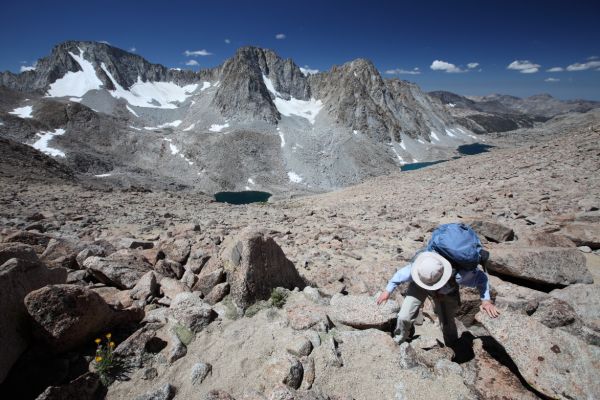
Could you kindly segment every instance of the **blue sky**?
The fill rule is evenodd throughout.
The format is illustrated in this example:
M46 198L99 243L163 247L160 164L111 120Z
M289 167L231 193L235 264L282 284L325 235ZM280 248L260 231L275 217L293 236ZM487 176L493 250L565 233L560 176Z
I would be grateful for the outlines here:
M526 96L538 93L549 93L560 98L583 98L600 100L600 57L600 2L593 0L549 1L446 1L295 1L129 1L35 1L5 2L0 30L0 70L18 71L48 53L55 44L70 39L106 41L122 49L133 49L150 61L168 66L194 69L218 65L243 45L255 45L273 49L284 57L291 57L298 65L323 70L359 57L371 59L384 76L397 76L417 83L425 90L447 90L466 95L498 93ZM204 50L211 55L185 56L185 51ZM563 68L561 72L547 72L554 67ZM397 74L385 74L395 69Z

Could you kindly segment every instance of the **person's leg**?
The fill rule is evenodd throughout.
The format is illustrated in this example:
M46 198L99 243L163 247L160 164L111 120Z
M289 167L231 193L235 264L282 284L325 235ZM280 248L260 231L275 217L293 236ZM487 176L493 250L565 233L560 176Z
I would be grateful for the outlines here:
M457 294L452 294L448 295L434 296L435 312L438 318L439 323L443 333L444 343L446 346L450 346L456 342L458 338L457 328L455 321L455 315L459 305L459 299Z
M398 316L396 327L394 331L394 340L398 343L404 342L408 337L414 322L418 314L419 309L427 297L427 292L413 282L412 282L409 287L407 294L402 303Z

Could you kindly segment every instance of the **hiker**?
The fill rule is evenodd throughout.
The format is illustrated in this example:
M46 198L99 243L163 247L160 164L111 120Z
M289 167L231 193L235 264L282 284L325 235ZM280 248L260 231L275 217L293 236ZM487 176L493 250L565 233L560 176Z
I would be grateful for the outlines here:
M404 282L411 282L399 313L393 339L399 344L403 342L409 337L419 310L428 295L433 300L435 312L443 332L444 343L451 346L458 338L454 316L460 304L458 285L478 287L482 303L480 309L493 318L498 316L499 312L490 299L489 281L486 273L477 268L478 263L486 261L487 255L475 233L471 228L463 224L448 224L439 226L433 233L432 237L425 251L419 252L409 264L397 271L389 282L385 290L377 299L377 305L385 303L398 285Z

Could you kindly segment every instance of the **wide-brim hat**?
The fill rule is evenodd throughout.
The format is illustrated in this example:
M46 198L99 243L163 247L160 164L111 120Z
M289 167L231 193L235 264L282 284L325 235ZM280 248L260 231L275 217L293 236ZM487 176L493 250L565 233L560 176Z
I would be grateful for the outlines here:
M452 267L450 262L440 255L434 252L421 252L412 263L411 274L413 281L422 288L433 291L440 289L448 282L452 274Z

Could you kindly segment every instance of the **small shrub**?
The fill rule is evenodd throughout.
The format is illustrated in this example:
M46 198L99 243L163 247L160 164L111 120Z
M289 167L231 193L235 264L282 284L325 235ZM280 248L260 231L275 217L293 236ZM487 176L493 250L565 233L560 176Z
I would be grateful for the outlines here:
M245 311L244 316L250 318L251 318L257 314L258 312L271 306L271 303L267 301L259 301L249 306Z
M284 289L278 288L274 288L271 293L270 299L271 305L277 308L282 308L285 304L288 295L287 293Z
M114 366L114 354L115 342L112 341L112 334L108 332L105 336L105 343L103 344L100 338L94 339L97 346L94 362L96 370L102 383L107 387L111 382L111 371Z

